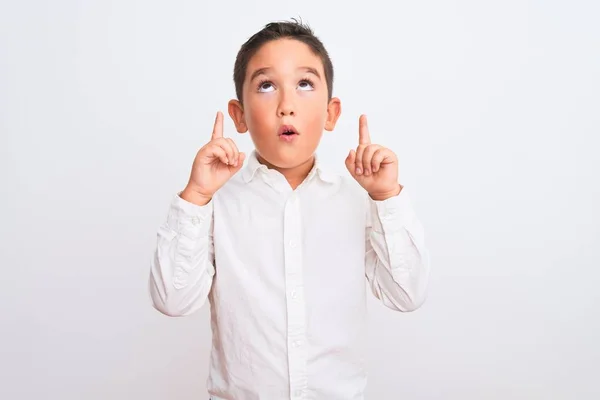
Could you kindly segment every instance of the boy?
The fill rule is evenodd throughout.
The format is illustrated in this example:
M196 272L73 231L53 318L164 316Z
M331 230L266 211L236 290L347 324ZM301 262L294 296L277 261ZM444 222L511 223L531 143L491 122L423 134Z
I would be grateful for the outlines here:
M150 291L155 308L169 316L189 315L210 300L213 338L208 386L211 399L259 400L306 399L363 399L366 377L364 370L365 314L365 278L375 296L387 306L398 311L413 311L424 302L429 270L422 228L398 179L398 160L391 150L371 143L365 115L360 117L358 145L344 161L353 179L338 176L328 171L314 155L324 129L332 131L341 112L340 100L332 96L333 68L324 46L308 27L297 22L271 23L243 44L235 61L234 76L237 98L229 102L228 111L239 133L249 132L255 147L242 170L245 156L223 132L223 114L217 113L211 140L197 152L187 187L173 200L166 223L159 228L156 252L151 265Z

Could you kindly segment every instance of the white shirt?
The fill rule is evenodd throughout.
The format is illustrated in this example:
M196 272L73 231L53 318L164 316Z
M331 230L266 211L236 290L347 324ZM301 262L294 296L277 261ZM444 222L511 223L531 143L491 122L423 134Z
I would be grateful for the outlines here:
M259 400L305 399L324 400L362 400L366 383L365 362L366 292L365 277L374 295L390 308L400 311L411 311L419 307L425 299L429 268L422 227L412 208L405 187L397 197L375 202L353 179L332 174L321 166L318 159L305 181L293 191L283 175L260 164L254 152L248 158L247 165L224 185L206 206L196 206L175 195L165 224L159 228L155 256L152 261L149 290L155 308L169 316L189 315L203 306L208 298L211 308L212 343L208 387L212 399Z

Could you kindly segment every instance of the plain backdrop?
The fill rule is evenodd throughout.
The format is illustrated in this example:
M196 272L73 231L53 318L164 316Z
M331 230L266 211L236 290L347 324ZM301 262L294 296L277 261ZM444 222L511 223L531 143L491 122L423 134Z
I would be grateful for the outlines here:
M1 169L0 398L62 400L205 399L210 334L208 307L188 318L165 318L151 307L146 283L158 226L164 221L172 197L185 185L195 152L209 139L215 114L233 97L232 67L239 45L270 21L299 17L311 25L329 49L336 71L334 94L342 99L343 113L335 132L326 133L319 151L327 163L345 173L344 157L357 143L359 114L368 114L372 139L393 149L399 155L401 181L411 191L414 205L425 227L433 263L428 302L414 314L394 313L369 297L369 399L395 400L600 399L600 160L600 5L593 1L431 1L369 2L315 1L62 1L1 1L0 10L0 162ZM249 136L236 134L228 117L224 130L245 151L252 150Z

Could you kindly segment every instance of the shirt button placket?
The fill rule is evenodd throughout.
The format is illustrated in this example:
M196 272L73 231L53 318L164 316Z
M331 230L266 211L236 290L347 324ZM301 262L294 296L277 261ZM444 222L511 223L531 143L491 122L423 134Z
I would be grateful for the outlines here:
M290 387L292 398L302 400L307 384L305 337L305 307L303 294L303 282L301 234L302 227L301 220L300 204L296 193L292 193L285 206L284 227L284 236L285 272L286 288L288 295L286 303L287 307L287 316L288 358Z

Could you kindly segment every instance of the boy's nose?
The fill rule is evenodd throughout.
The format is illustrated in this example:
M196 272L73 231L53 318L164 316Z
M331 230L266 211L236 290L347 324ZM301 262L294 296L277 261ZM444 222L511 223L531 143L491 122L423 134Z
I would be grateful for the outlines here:
M288 116L292 116L295 114L294 107L289 94L282 94L279 104L278 108L277 113L279 117Z
M280 117L287 116L293 116L294 114L294 112L292 108L290 107L280 107L278 114Z

